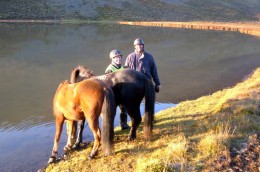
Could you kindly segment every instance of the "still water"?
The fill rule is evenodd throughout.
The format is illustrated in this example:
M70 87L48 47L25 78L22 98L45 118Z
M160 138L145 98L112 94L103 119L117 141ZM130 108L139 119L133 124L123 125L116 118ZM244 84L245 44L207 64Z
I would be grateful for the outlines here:
M56 88L61 81L69 78L71 69L79 64L88 66L97 75L103 74L105 69L110 62L108 55L111 50L116 48L121 50L124 58L133 51L133 40L137 37L143 38L145 42L145 49L154 55L162 85L161 91L157 96L156 112L187 99L193 99L233 85L240 81L254 69L260 66L260 38L232 32L187 30L179 29L110 25L87 25L21 24L0 24L0 127L0 171L35 171L45 165L51 152L55 130L52 112L52 101ZM66 135L64 131L60 143L60 154L65 143ZM84 140L93 138L91 132L84 132Z

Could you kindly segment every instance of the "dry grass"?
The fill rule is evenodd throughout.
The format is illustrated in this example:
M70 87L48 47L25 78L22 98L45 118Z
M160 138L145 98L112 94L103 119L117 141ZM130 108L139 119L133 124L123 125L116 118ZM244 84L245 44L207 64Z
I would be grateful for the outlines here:
M182 102L175 107L166 109L156 114L156 121L153 134L151 141L147 142L143 140L142 126L138 129L137 140L130 142L125 141L128 133L115 129L115 151L114 155L107 157L103 157L101 152L94 160L88 161L85 155L89 154L91 147L78 151L74 151L68 156L68 160L60 162L56 164L52 164L47 167L46 171L207 171L207 165L216 157L223 153L227 154L231 145L246 139L251 133L260 133L260 67L248 79L232 88L225 89L216 93L193 100Z
M233 130L232 127L228 124L224 126L224 125L217 126L217 127L216 131L210 131L210 132L205 134L205 136L201 138L197 145L198 157L196 158L200 161L201 159L214 158L219 155L219 153L226 150L227 149L226 145L228 145L227 140L232 137L235 130L235 127Z

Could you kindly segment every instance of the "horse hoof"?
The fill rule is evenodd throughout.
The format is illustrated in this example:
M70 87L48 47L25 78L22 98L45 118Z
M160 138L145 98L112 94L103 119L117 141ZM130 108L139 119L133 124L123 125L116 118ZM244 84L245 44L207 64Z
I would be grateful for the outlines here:
M129 142L134 140L136 139L132 137L128 137L127 140Z
M78 144L74 144L72 148L73 149L79 149L80 147L80 143Z
M48 161L48 164L54 163L56 161L56 157L55 156L51 156Z
M105 153L104 156L107 157L105 156L110 156L114 154L111 152L107 152L109 153Z
M122 132L124 130L129 130L131 127L127 124L123 124L122 126L121 124L121 128Z
M62 155L64 156L61 157L62 160L67 160L68 159L68 155L66 153Z
M88 160L91 160L93 158L90 154L88 157Z
M64 151L70 151L72 148L72 146L65 146L64 149Z
M93 159L98 153L97 151L95 152L90 153L90 155L88 157L89 160Z

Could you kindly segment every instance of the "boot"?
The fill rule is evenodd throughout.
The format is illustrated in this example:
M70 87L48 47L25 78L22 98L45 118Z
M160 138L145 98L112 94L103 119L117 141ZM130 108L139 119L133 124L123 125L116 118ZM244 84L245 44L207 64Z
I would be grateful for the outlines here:
M129 125L127 123L127 114L121 113L120 114L120 122L121 130L123 130L130 129Z

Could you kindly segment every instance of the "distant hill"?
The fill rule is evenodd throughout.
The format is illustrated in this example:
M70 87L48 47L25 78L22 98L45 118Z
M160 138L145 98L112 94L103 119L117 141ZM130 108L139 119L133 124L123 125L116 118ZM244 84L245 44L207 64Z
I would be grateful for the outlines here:
M0 0L0 19L73 19L96 20L126 20L135 21L139 20L152 21L217 21L260 21L260 0L183 0L98 0L94 1L82 0L44 0L46 1L38 0Z

